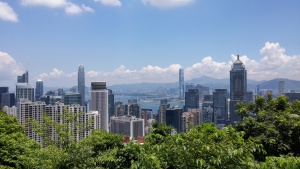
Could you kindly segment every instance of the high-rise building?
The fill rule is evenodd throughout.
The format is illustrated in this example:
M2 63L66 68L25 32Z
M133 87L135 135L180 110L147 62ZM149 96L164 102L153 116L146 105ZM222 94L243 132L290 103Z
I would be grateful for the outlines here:
M197 109L190 109L186 112L183 113L181 117L181 131L183 132L187 132L191 129L195 127L200 124L201 120L201 111L198 107Z
M143 137L145 136L144 125L144 120L133 116L121 116L117 117L111 117L110 132L113 133L122 134L122 135L131 137L135 139L136 141L138 138L139 137Z
M141 109L141 118L144 119L144 125L147 126L149 125L148 120L153 119L152 110L153 109Z
M17 83L16 88L16 102L17 102L21 99L26 99L30 101L34 102L34 89L30 84L26 83Z
M260 88L260 84L257 84L256 90L256 94L259 95L261 94Z
M185 87L185 91L189 91L191 89L195 89L195 85L192 84L194 83L186 83Z
M216 123L216 117L212 107L210 105L209 107L205 107L202 111L202 114L201 121L202 119L201 123L212 123L210 122Z
M98 111L101 116L101 120L100 122L101 128L107 130L105 131L109 131L109 122L108 97L108 91L106 87L106 82L91 82L90 107L90 111Z
M183 99L184 97L184 69L179 69L179 99Z
M168 100L166 99L164 99L160 101L160 104L158 112L158 122L161 123L166 123L166 110L170 108L170 104L168 104Z
M77 104L81 105L82 101L81 96L83 96L79 93L66 93L64 99L64 104L67 105Z
M202 110L203 110L208 107L213 107L213 95L204 95L203 101L202 104Z
M213 110L215 114L217 120L217 124L227 124L228 120L228 94L227 89L215 89L215 92L213 92Z
M134 116L138 118L141 118L141 106L138 104L137 99L128 99L128 104L127 104L123 107L125 107L125 114L123 115L130 116Z
M185 93L185 102L184 111L189 111L187 110L193 108L195 109L199 109L199 93L197 89L190 89L186 92Z
M43 96L43 81L40 79L38 79L36 83L35 97L36 101L40 100L41 96Z
M81 104L79 105L84 106L85 98L85 75L84 66L82 65L80 65L78 69L78 91L81 95Z
M10 107L15 106L15 93L2 93L1 96L1 104L3 108L3 106L7 106Z
M199 84L198 83L195 87L195 89L197 89L199 93L199 98L202 102L204 99L204 95L209 95L209 89L210 91L209 87L206 87Z
M240 119L239 115L235 112L237 108L236 106L237 102L246 102L247 98L247 72L245 68L245 65L240 61L239 56L240 55L237 55L237 59L233 64L231 68L230 75L230 121L232 124L236 124Z
M85 137L84 131L80 130L79 126L76 125L76 123L81 122L87 124L87 121L84 121L86 112L85 106L75 105L65 105L62 103L56 103L53 105L47 105L43 102L37 101L39 102L34 102L27 100L19 100L18 104L20 115L19 121L24 127L25 132L28 136L34 140L43 144L42 139L33 129L32 124L30 120L32 119L36 120L40 124L44 124L43 116L45 112L54 122L62 124L68 124L69 132L72 132L73 138L75 141L79 141L80 139ZM57 141L59 136L54 126L48 126L47 131L51 138L52 139ZM66 119L66 111L68 111L72 117L72 115L76 116L75 121L70 121ZM82 113L79 117L75 115Z
M285 81L282 81L282 80L278 82L278 96L284 95L283 94L285 91Z
M108 104L109 118L110 120L110 116L111 117L115 115L115 108L114 105L115 107L114 103L115 105L114 100L114 95L111 89L108 89Z
M114 114L115 112L114 116L124 116L125 114L125 104L124 106L122 102L115 102L114 109Z
M178 132L181 132L182 127L181 126L181 118L183 113L183 109L177 106L170 108L166 110L166 125L169 126L170 126Z
M0 109L4 106L2 102L2 94L4 93L8 93L9 91L9 87L0 87Z
M82 116L80 116L80 122L84 123L85 124L91 123L88 125L90 126L89 129L84 131L85 132L80 133L79 137L80 139L85 138L90 135L91 135L93 130L95 129L99 129L101 128L100 123L101 119L101 115L97 112L99 111L91 111L87 113L86 113Z
M289 102L291 103L295 101L296 100L300 101L300 92L290 91L292 92L284 93L285 96L289 98Z
M18 120L20 117L21 110L19 106L21 104L17 104L22 100L24 100L34 102L34 89L30 84L26 83L17 83L16 88L16 102L17 108Z
M29 75L27 70L25 73L20 76L17 77L17 83L28 83Z
M24 126L24 130L27 136L36 141L40 143L42 143L42 139L34 130L33 132L33 127L31 121L29 120L33 119L37 121L38 123L42 124L43 122L43 114L45 111L46 104L43 102L34 102L27 100L20 100L18 103L19 119L20 123Z

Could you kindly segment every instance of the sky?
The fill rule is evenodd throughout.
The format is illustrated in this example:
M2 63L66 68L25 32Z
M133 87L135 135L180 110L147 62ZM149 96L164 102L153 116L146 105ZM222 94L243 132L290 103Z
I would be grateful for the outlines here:
M86 86L90 86L90 81L106 81L108 85L147 82L161 83L178 81L178 69L184 69L185 80L206 76L217 78L229 78L229 71L238 54L246 67L249 79L258 80L268 80L276 78L286 78L300 80L300 0L294 0L283 1L279 0L139 0L0 0L0 86L7 86L14 87L17 77L28 70L30 83L34 85L36 80L40 78L44 81L44 86L68 87L77 85L77 71L80 64L84 65L86 76Z

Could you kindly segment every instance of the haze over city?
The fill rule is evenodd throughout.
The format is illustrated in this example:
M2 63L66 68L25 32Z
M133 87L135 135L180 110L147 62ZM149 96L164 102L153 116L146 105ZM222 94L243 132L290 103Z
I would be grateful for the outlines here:
M275 78L286 78L300 80L300 21L300 2L295 0L286 2L277 0L273 1L236 1L232 0L222 1L200 0L131 0L124 1L116 0L55 0L18 0L14 1L0 0L0 77L1 85L14 86L16 82L16 77L29 70L31 84L41 77L46 86L67 87L77 85L77 69L80 64L84 65L86 73L86 84L96 80L107 81L108 85L128 83L151 82L178 82L178 69L184 68L186 80L203 76L208 76L216 78L229 78L229 72L232 63L236 58L235 54L240 54L241 61L245 64L248 74L248 79L259 80L269 80Z

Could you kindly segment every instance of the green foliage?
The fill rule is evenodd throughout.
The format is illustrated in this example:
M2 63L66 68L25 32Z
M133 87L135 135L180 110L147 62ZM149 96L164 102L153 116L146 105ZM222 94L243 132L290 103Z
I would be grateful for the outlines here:
M150 133L146 136L146 143L151 144L158 144L163 142L168 139L167 138L171 136L172 127L168 126L167 127L165 123L160 124L156 121L154 121L152 125L152 129Z
M245 104L240 104L239 111L237 112L244 114L250 112L255 113L257 117L248 117L243 121L239 122L236 127L235 127L237 131L245 131L244 139L252 141L263 145L266 153L254 153L257 160L261 161L265 160L265 156L276 156L285 155L289 153L293 153L295 155L300 155L300 115L299 117L300 107L299 102L295 102L292 104L289 103L287 97L281 96L273 100L270 94L266 100L260 96L256 99L255 103Z
M267 157L265 162L260 163L259 167L257 168L264 169L271 169L269 168L276 169L299 169L300 167L300 159L299 157L283 156L278 157L270 156L271 157Z
M33 166L35 159L31 158L35 152L36 150L40 149L40 148L39 144L38 144L29 138L24 134L22 126L19 124L16 118L5 114L4 112L0 111L0 164L1 168L10 168L8 167L17 168L31 168L31 166Z

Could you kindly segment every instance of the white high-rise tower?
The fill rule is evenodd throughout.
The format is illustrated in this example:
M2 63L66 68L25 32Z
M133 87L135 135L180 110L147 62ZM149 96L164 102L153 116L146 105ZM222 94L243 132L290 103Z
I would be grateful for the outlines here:
M91 87L92 87L90 95L90 111L98 111L101 117L100 124L101 128L106 129L104 130L109 131L109 121L108 102L108 91L106 87L106 82L91 82Z

